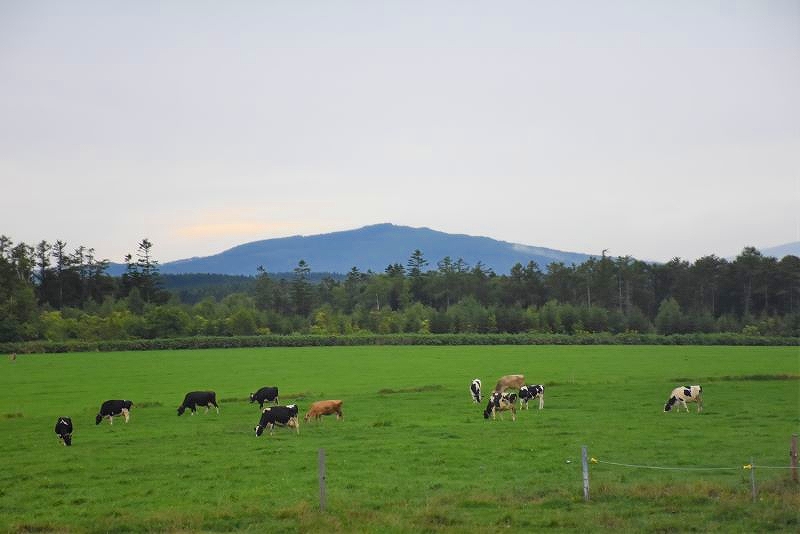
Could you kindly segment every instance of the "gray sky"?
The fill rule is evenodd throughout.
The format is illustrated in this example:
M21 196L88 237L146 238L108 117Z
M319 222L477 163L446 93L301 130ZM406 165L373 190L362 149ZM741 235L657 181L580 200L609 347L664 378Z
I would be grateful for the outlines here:
M385 222L593 254L629 255L650 260L736 255L747 245L763 248L800 239L800 0L770 1L394 1L177 1L155 2L0 0L0 232L16 242L66 241L69 249L93 246L97 257L119 261L147 236L158 262L208 255L254 240L344 230Z

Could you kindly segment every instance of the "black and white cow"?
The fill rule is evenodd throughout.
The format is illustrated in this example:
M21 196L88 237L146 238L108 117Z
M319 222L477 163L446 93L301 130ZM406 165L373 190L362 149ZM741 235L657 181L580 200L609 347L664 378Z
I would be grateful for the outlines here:
M520 388L519 392L519 396L521 409L529 409L528 404L529 401L537 398L539 399L539 409L543 409L544 397L544 386L540 384L534 385L525 385Z
M681 405L684 407L687 413L690 412L686 403L693 402L697 402L697 412L702 411L702 387L699 385L693 385L691 386L681 386L674 389L671 393L669 398L664 407L664 412L670 411L674 404L679 403L678 412Z
M298 408L296 404L284 406L275 406L263 408L259 423L254 428L256 436L260 436L267 427L271 436L275 425L284 426L295 428L297 434L299 434L299 429Z
M474 403L480 403L482 399L481 398L481 388L482 384L480 379L476 378L471 382L470 387L470 392Z
M191 411L191 414L194 415L196 411L196 406L205 406L206 410L205 413L208 413L209 409L212 405L216 408L217 413L219 413L219 408L216 401L216 395L214 391L194 391L186 394L182 403L177 410L177 415L181 416L188 407Z
M121 415L124 416L126 424L129 421L130 411L133 405L132 401L128 400L107 400L101 405L100 410L96 416L96 425L99 425L104 418L108 419L110 424L113 424L113 418Z
M58 439L66 446L70 446L72 442L73 425L71 419L71 418L63 416L58 418L55 427L55 432L58 436Z
M496 412L501 412L501 420L502 418L502 412L510 410L512 414L512 420L516 421L516 406L517 394L513 393L502 393L495 391L491 395L483 415L485 419L489 419L490 414L493 420L496 419Z
M263 409L263 405L265 401L272 402L276 405L279 403L278 396L278 387L262 387L256 392L250 394L250 403L258 402L261 408Z

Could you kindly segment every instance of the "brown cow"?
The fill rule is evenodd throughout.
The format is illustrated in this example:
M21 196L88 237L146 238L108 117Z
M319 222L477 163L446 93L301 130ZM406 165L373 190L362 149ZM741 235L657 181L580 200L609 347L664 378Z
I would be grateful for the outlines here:
M525 383L524 375L516 374L514 375L507 375L500 378L497 383L494 391L502 393L509 388L513 388L519 390Z
M323 415L336 414L337 420L343 418L342 409L343 400L325 400L323 401L319 401L312 403L304 418L306 422L312 417L318 420Z

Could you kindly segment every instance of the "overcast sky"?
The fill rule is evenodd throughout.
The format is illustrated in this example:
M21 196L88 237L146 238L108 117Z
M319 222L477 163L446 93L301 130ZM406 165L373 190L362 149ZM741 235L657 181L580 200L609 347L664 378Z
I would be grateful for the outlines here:
M253 240L345 230L384 222L592 254L630 255L644 260L695 259L706 255L735 256L746 246L767 247L800 240L800 0L528 1L139 1L135 2L0 0L0 232L16 242L65 241L70 251L81 245L94 248L97 257L119 262L146 236L159 262L213 254Z

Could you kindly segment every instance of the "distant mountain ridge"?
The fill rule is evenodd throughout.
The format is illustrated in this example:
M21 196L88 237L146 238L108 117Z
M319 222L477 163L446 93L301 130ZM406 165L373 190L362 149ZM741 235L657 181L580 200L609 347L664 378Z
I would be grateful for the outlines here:
M306 236L295 236L262 240L239 245L215 255L178 260L160 264L161 274L207 273L237 275L255 275L260 265L268 272L292 272L303 259L314 272L347 273L355 266L360 271L383 272L387 266L397 263L405 266L415 250L420 250L430 269L435 269L438 262L448 256L455 262L461 257L471 268L479 262L499 274L507 274L517 262L524 264L534 260L543 270L552 262L559 262L580 264L588 259L590 255L506 242L484 237L445 233L427 228L418 228L382 223L351 230Z
M260 265L269 273L291 273L302 258L314 273L334 273L345 274L355 267L362 272L383 272L386 267L395 263L405 266L415 250L420 250L430 269L435 269L438 262L448 256L453 262L462 259L472 268L479 262L499 274L507 274L516 263L526 264L530 261L536 262L543 271L553 262L579 265L593 255L506 242L485 237L446 233L423 227L419 228L382 223L351 230L305 236L295 236L254 241L240 245L214 255L177 260L160 264L159 269L162 274L217 274L255 276ZM781 257L788 255L800 256L800 241L760 250L764 256ZM116 277L125 271L125 264L112 263L107 272Z
M767 248L759 249L763 256L770 257L774 257L780 259L788 255L792 255L800 257L800 241L794 242Z

